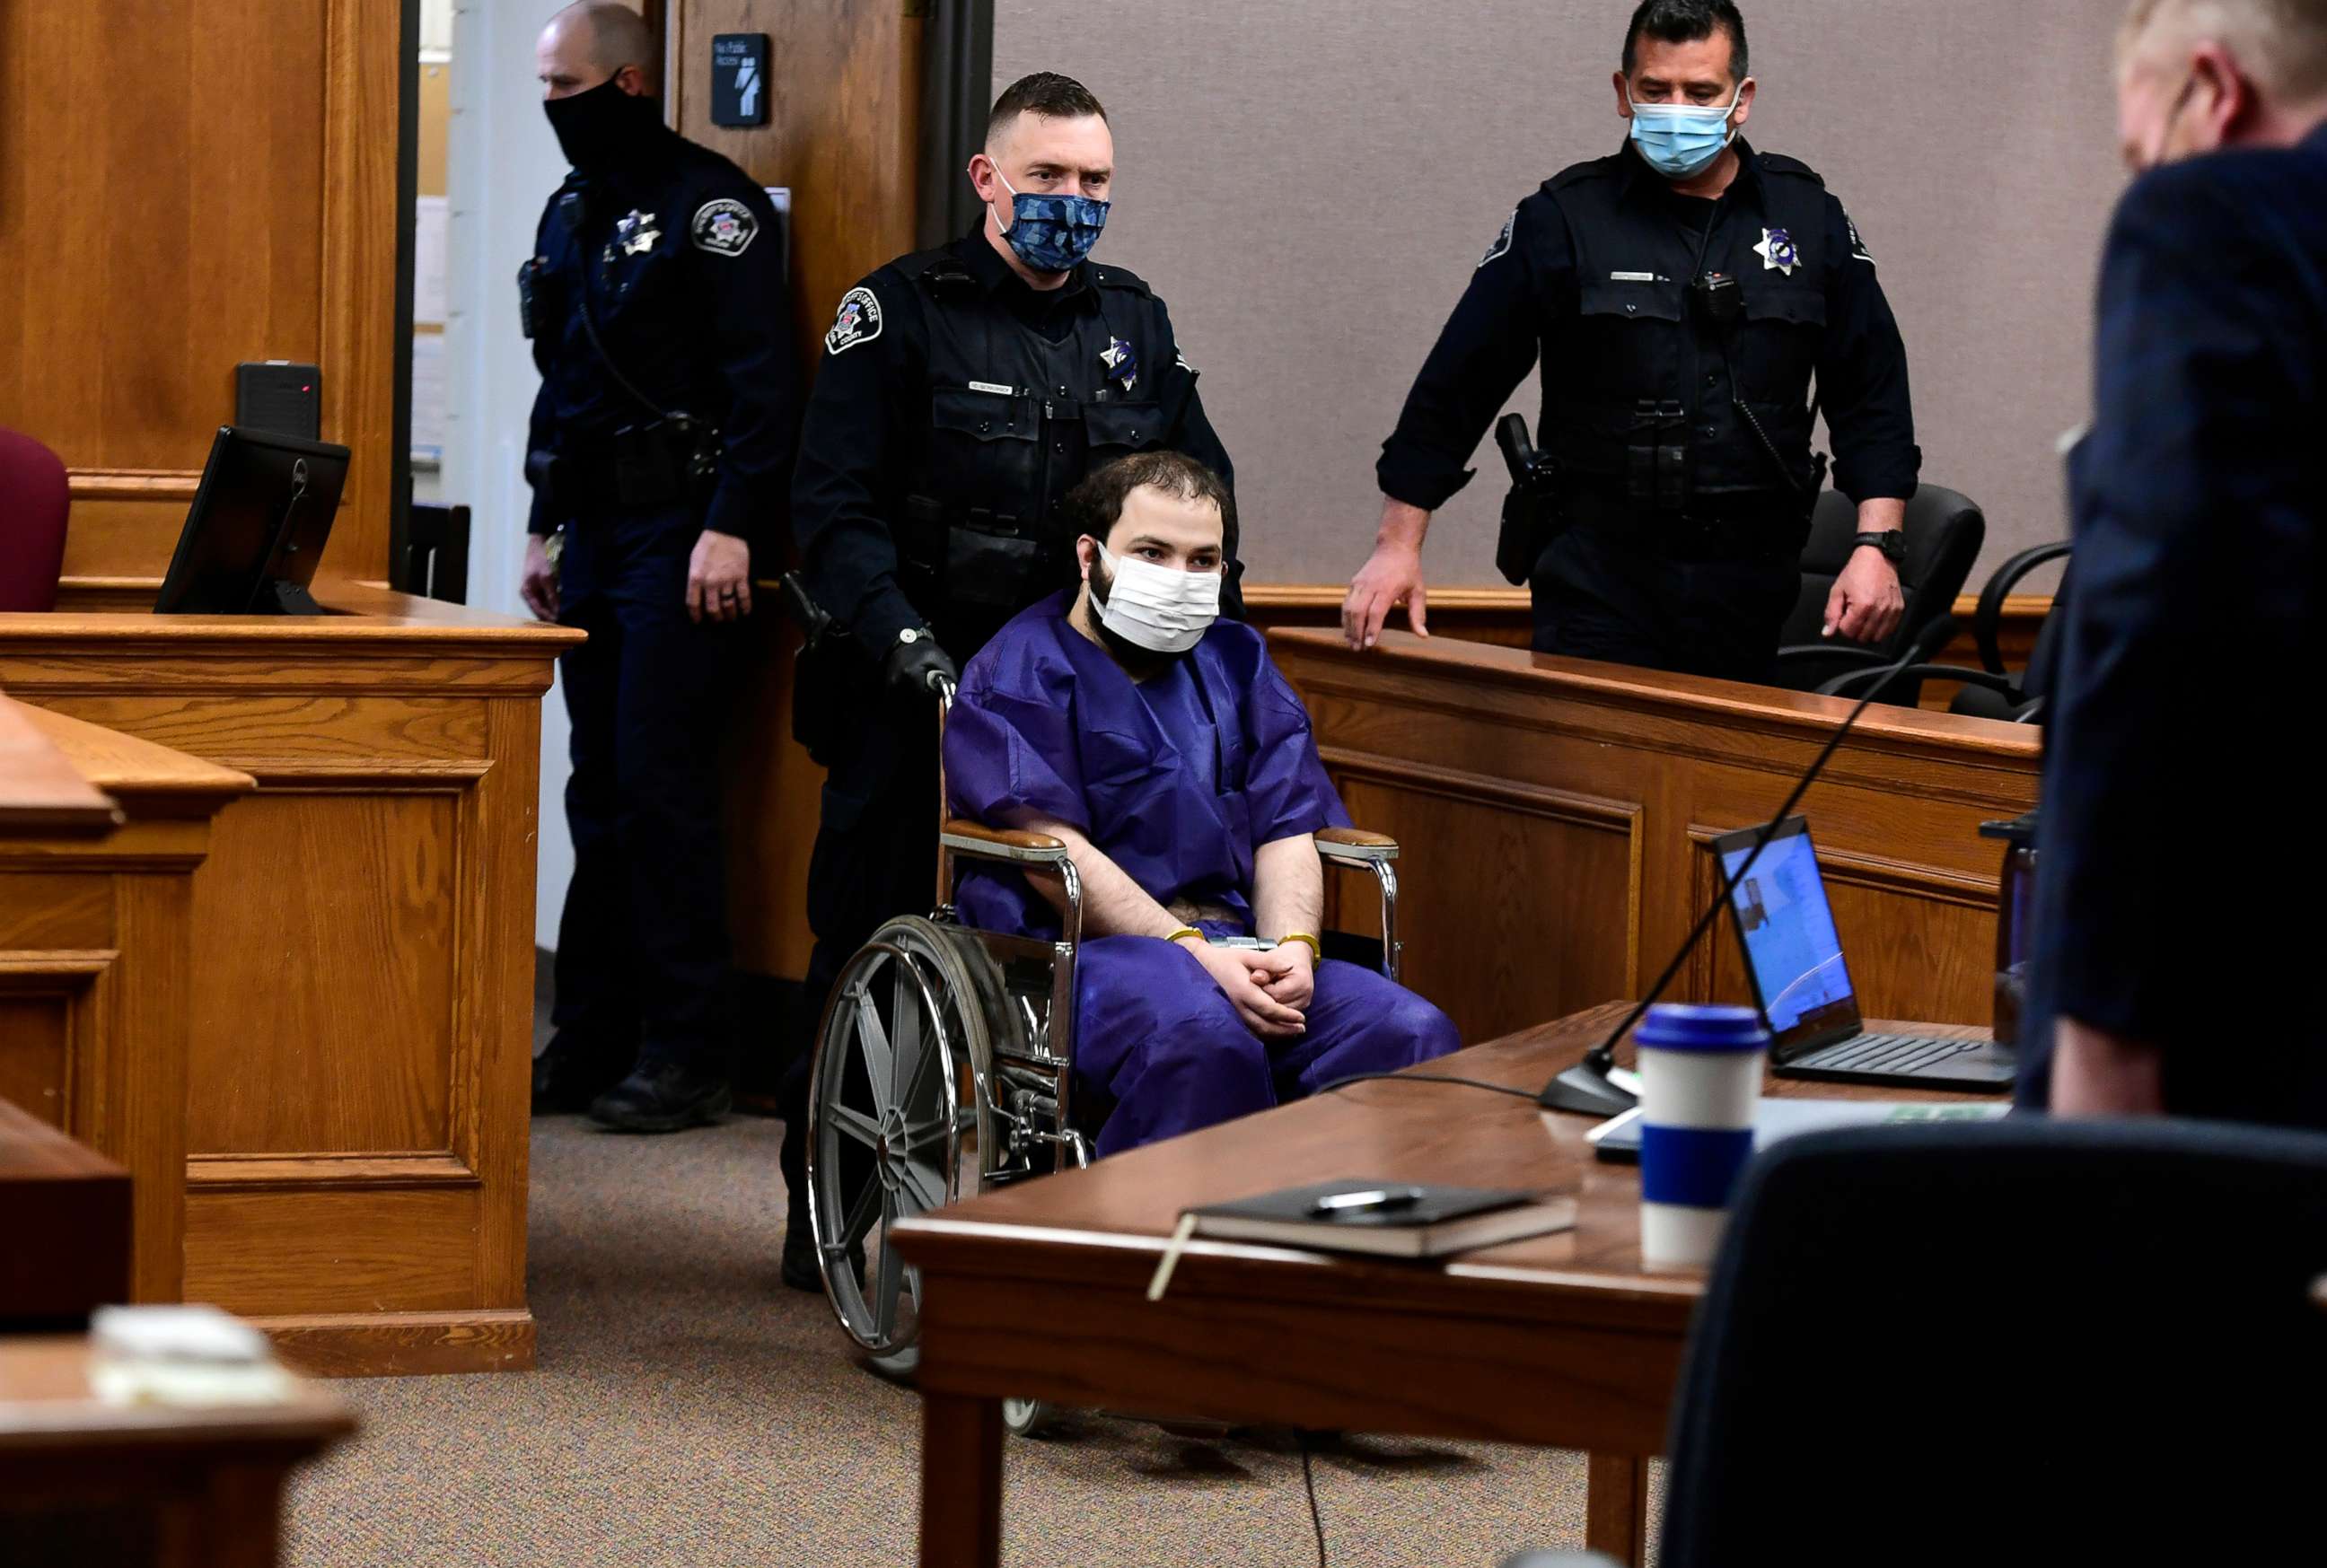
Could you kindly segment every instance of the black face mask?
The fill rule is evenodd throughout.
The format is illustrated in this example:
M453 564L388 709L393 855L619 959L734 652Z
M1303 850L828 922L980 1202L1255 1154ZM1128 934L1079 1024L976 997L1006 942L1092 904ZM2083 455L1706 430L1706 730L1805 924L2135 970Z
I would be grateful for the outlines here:
M660 124L659 107L654 99L628 94L611 78L600 86L563 98L545 100L544 109L563 152L572 167L584 171L605 166L638 146L640 140Z

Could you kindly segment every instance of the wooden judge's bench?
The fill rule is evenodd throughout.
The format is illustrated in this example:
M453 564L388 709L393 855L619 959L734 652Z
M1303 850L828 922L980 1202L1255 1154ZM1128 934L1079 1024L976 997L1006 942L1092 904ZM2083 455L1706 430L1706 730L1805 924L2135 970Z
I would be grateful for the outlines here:
M204 1301L259 1321L292 1361L314 1370L366 1373L473 1370L530 1366L535 1339L523 1288L540 707L556 655L580 633L343 583L316 586L328 615L306 618L152 616L152 585L80 583L51 614L0 614L0 692L35 711L51 740L107 772L98 789L145 800L144 819L51 851L46 869L17 858L0 885L0 1009L42 1026L0 1041L0 1080L136 1175L141 1297ZM168 1254L182 1223L182 1270Z

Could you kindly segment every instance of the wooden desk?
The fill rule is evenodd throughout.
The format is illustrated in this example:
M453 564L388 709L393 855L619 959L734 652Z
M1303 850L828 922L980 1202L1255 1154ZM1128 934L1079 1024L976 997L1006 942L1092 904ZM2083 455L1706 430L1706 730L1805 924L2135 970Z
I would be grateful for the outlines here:
M533 1327L523 1293L540 701L556 656L580 633L345 583L323 583L316 595L333 614L304 618L161 617L119 610L0 616L0 685L20 699L249 775L257 789L220 813L194 893L187 1011L185 1293L257 1320L299 1365L356 1372L488 1369L530 1365Z
M126 1294L117 1289L107 1300L177 1301L183 1280L187 1064L195 873L208 854L215 816L253 787L248 775L84 722L0 697L0 725L15 739L0 750L22 770L31 746L46 754L38 770L51 793L65 787L60 768L97 807L43 811L36 820L0 813L0 1096L129 1170L135 1203L134 1255ZM27 774L0 770L0 795Z
M0 1332L84 1328L95 1308L129 1300L132 1255L132 1193L129 1171L13 1104L0 1099Z
M149 1563L176 1568L266 1568L276 1561L282 1488L289 1471L352 1431L355 1423L339 1402L310 1386L287 1401L264 1405L190 1408L114 1405L97 1399L89 1386L87 1341L76 1338L0 1340L0 1537L7 1562L37 1568L100 1563L123 1568Z
M1582 1138L1590 1118L1541 1113L1521 1099L1449 1085L1363 1084L955 1205L900 1225L898 1245L922 1271L921 1387L924 1426L921 1563L926 1568L998 1563L1003 1396L1034 1396L1076 1405L1315 1428L1531 1443L1589 1451L1588 1544L1631 1563L1643 1561L1648 1457L1660 1451L1699 1274L1645 1272L1639 1259L1638 1168L1597 1163ZM1181 1209L1341 1176L1572 1191L1581 1199L1577 1228L1469 1254L1437 1268L1213 1241L1191 1244L1159 1303L1144 1293ZM1430 1068L1535 1091L1621 1016L1618 1003L1458 1053ZM1767 1092L1815 1097L1958 1098L1771 1079Z
M1706 844L1715 835L1767 819L1851 709L1840 700L1396 632L1368 654L1350 653L1334 632L1294 629L1272 634L1271 652L1309 705L1321 752L1355 820L1398 838L1406 982L1448 1011L1468 1041L1488 1040L1646 986L1718 886ZM1991 1017L2000 847L1977 836L1981 820L2021 815L2037 797L2041 736L2029 728L1878 705L1861 721L1804 801L1863 1006L1869 1013L1985 1025ZM1750 1001L1733 929L1725 920L1673 987L1675 1000Z

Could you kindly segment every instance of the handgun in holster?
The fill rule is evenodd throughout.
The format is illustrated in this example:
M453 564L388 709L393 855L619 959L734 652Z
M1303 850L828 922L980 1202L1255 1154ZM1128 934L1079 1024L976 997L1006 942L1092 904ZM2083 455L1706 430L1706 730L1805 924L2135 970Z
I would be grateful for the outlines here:
M830 747L839 727L843 695L838 688L827 641L840 633L832 616L818 604L808 592L800 571L785 572L780 579L783 603L802 630L805 640L795 659L791 726L794 738L819 765L829 765Z
M1496 438L1512 481L1505 498L1495 559L1500 573L1515 586L1527 584L1541 555L1565 526L1564 505L1556 466L1550 455L1533 447L1523 416L1510 413L1497 423Z

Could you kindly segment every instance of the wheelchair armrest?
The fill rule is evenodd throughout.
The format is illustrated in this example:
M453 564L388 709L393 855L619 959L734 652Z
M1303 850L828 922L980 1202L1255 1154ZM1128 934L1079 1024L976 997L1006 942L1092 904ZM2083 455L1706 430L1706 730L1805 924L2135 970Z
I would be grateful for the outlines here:
M1397 860L1399 851L1397 842L1388 835L1360 829L1327 827L1319 830L1313 835L1321 858L1343 864L1362 865Z
M1044 865L1052 865L1070 857L1065 843L1052 835L1021 830L996 830L962 818L949 819L941 827L941 846L960 855L1001 862Z

